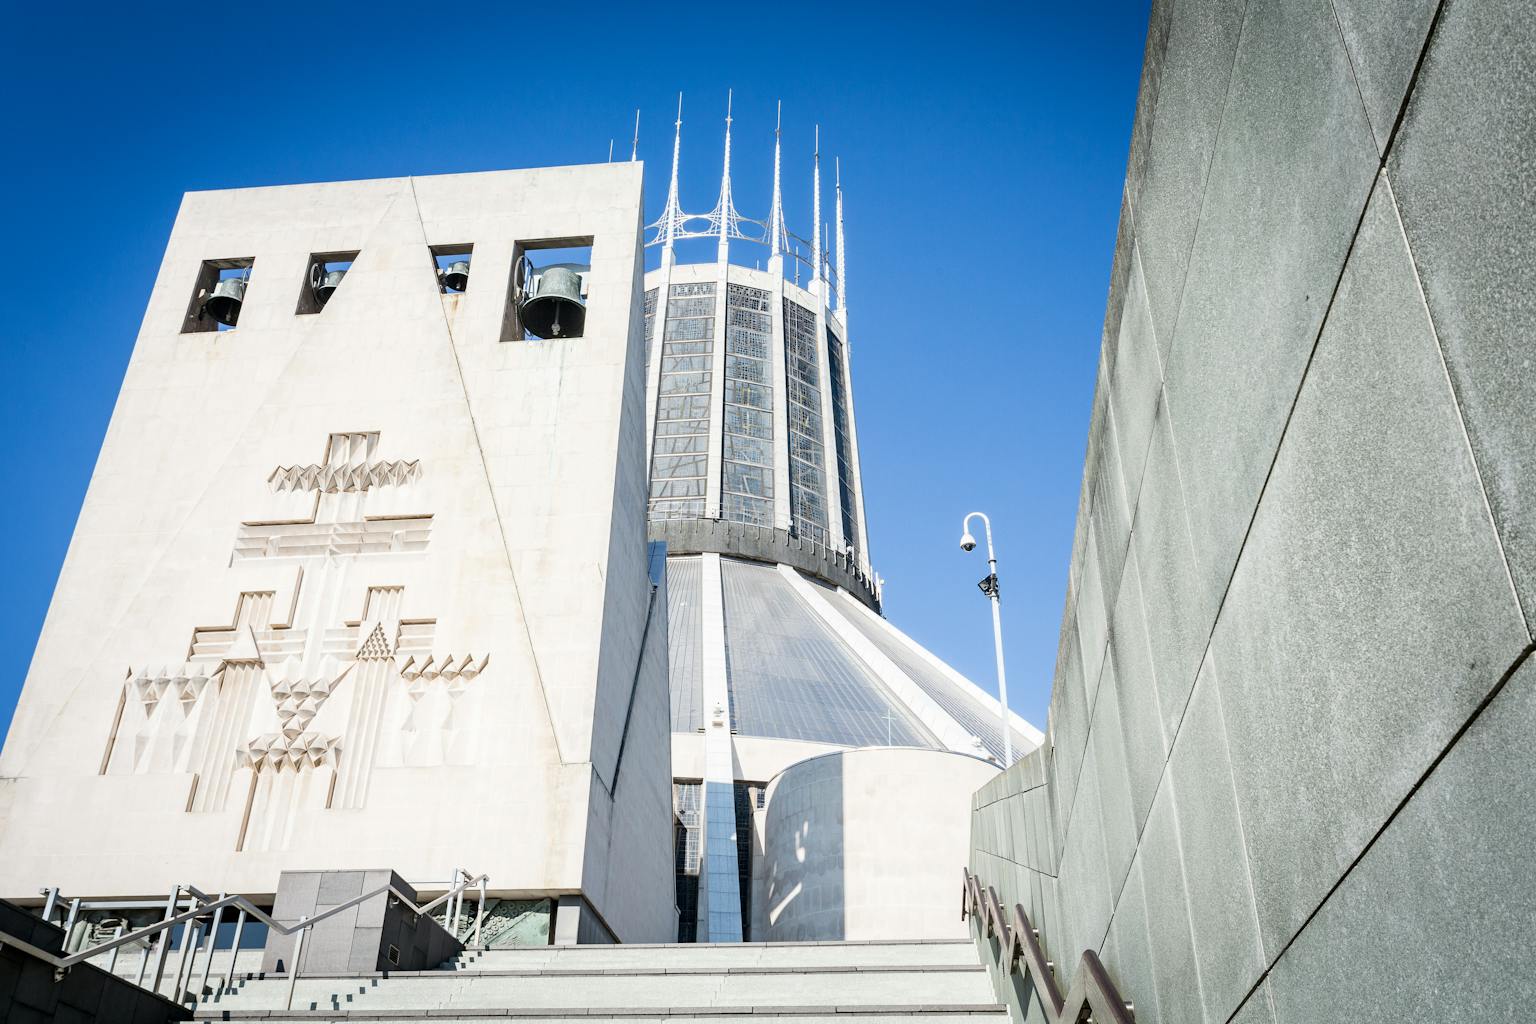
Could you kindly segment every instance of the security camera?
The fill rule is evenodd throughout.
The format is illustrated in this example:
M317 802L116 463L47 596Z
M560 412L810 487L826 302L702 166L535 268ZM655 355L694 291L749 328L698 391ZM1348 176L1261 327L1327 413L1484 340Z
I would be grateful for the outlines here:
M960 545L963 551L969 552L975 549L977 543L974 537L967 531L963 535L960 541Z

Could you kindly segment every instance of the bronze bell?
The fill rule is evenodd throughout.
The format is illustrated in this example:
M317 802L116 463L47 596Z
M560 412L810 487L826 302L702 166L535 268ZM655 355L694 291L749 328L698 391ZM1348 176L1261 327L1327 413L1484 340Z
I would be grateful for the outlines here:
M203 313L221 323L231 327L236 325L239 317L247 284L246 279L233 277L218 281L210 295L203 305Z
M315 298L322 307L326 304L347 273L346 269L337 269L323 273L315 289Z
M520 311L523 327L538 338L547 339L582 336L586 309L582 298L581 275L573 265L555 265L543 268L535 285L532 295L523 302Z
M440 271L441 281L446 290L456 292L462 292L466 290L470 266L468 261L456 261L444 270Z

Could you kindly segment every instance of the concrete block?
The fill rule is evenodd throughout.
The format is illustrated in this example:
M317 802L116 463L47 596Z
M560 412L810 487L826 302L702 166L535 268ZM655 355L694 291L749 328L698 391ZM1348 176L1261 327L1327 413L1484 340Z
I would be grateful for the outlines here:
M365 871L337 871L324 873L320 875L316 898L317 906L322 908L334 906L361 895Z
M1156 934L1157 941L1149 947L1156 1001L1162 1020L1170 1022L1194 1022L1204 1020L1199 970L1191 931L1184 871L1177 832L1172 785L1166 778L1155 797L1139 851L1138 862L1144 887L1149 934Z
M1536 205L1530 201L1531 168L1536 159L1536 76L1531 72L1536 26L1526 5L1516 0L1446 4L1431 41L1387 165L1413 255L1527 618L1536 619L1536 447L1529 442L1536 422L1536 367L1531 358L1531 325L1536 318L1536 250L1529 242L1536 233Z
M1372 201L1212 641L1266 950L1283 946L1528 640L1412 272L1387 190Z
M1221 598L1277 447L1379 160L1329 0L1248 5L1180 308L1173 350L1165 373L1193 535L1208 601Z
M1270 983L1267 978L1247 999L1238 1011L1231 1019L1231 1024L1276 1024Z
M1184 862L1195 950L1201 967L1202 993L1207 1021L1225 1021L1235 1010L1267 963L1260 941L1255 901L1244 846L1244 834L1238 811L1227 740L1221 717L1215 665L1209 655L1202 667L1168 765L1175 796L1176 820Z
M1126 498L1115 414L1111 407L1105 410L1106 428L1104 442L1098 450L1095 470L1094 515L1094 531L1098 549L1097 559L1102 608L1106 611L1115 603L1130 540L1131 510Z
M1106 944L1105 968L1123 998L1134 1003L1136 1024L1163 1024L1159 1013L1150 951L1151 947L1144 887L1139 860L1132 863L1115 909Z
M1049 723L1055 747L1051 759L1053 782L1050 791L1053 802L1055 849L1059 856L1064 833L1064 824L1070 817L1089 724L1088 709L1082 676L1081 655L1076 621L1070 605L1065 612L1059 648L1055 683L1053 687L1049 715Z
M1111 907L1119 896L1121 887L1136 849L1138 834L1132 810L1130 786L1117 691L1118 677L1113 658L1106 655L1090 741L1099 798L1099 814L1104 840L1107 890Z
M1145 95L1151 70L1143 74L1143 99L1139 102L1128 185L1154 332L1164 366L1170 350L1192 244L1199 219L1205 184L1216 142L1245 6L1240 0L1211 3L1155 3L1147 48L1149 59L1154 53L1153 40L1160 35L1154 94ZM1145 154L1138 172L1138 141L1145 135Z
M1433 0L1334 0L1333 4L1355 76L1380 152L1385 153L1438 3Z
M1112 910L1105 849L1104 829L1094 750L1090 746L1080 778L1077 805L1068 828L1059 878L1061 907L1060 930L1068 941L1064 963L1072 970L1081 951L1088 948L1098 950L1107 929Z
M1175 442L1174 423L1165 403L1155 421L1135 524L1133 541L1164 736L1175 735L1215 618L1215 606L1199 577Z
M1536 974L1531 971L1530 951L1536 944L1536 878L1530 870L1530 852L1536 848L1536 782L1530 770L1529 740L1536 728L1536 664L1528 660L1469 728L1275 966L1271 976L1277 1024L1296 1024L1337 1018L1343 1005L1360 1024L1410 1020L1525 1020L1536 997Z
M1115 694L1127 768L1134 833L1139 837L1165 764L1167 747L1163 735L1162 716L1148 638L1139 575L1134 548L1128 557L1126 573L1111 620L1110 635L1110 654L1115 666Z
M1097 693L1104 655L1108 640L1108 619L1100 569L1099 519L1096 514L1089 530L1088 558L1076 607L1079 640L1081 645L1086 714L1091 716ZM1081 726L1085 733L1088 725L1086 720ZM1110 450L1110 446L1105 446L1101 451Z
M1139 493L1141 478L1162 384L1161 361L1139 254L1133 251L1130 255L1124 310L1120 320L1117 359L1111 375L1110 407L1114 417L1118 462L1128 506L1133 509Z

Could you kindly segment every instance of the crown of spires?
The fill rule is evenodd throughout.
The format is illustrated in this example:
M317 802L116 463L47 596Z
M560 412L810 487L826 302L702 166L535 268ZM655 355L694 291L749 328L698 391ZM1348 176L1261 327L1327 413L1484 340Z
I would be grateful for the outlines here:
M644 246L662 245L664 261L673 261L677 240L708 237L716 239L718 260L728 260L730 239L753 241L768 246L771 266L783 267L783 257L790 256L796 265L795 280L799 283L799 263L804 263L812 281L826 282L822 289L829 298L835 285L839 310L844 308L841 284L846 256L843 229L840 166L836 183L836 255L834 260L832 227L822 221L821 206L819 124L815 129L813 156L812 238L808 240L789 231L784 211L782 172L782 101L777 105L775 129L773 189L767 221L744 216L735 208L732 180L733 90L728 90L720 190L715 206L706 214L689 214L682 209L679 190L682 96L680 92L675 122L671 171L665 206L656 220L645 226L650 235ZM639 110L637 113L631 159L638 159Z

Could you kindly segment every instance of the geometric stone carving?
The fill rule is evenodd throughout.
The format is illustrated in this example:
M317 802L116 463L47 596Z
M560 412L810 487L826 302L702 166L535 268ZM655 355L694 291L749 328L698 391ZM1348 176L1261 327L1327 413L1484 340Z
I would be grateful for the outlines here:
M376 431L330 434L323 463L295 466L279 466L267 479L274 492L315 491L316 504L309 519L242 523L235 542L233 558L309 558L419 551L427 547L432 519L431 515L363 516L363 502L370 489L414 483L420 476L420 460L373 461L380 434Z
M273 592L242 593L232 624L194 628L187 663L129 672L123 688L118 719L103 758L103 773L192 773L188 811L221 811L232 788L245 793L245 811L236 850L283 850L302 809L364 807L374 765L434 765L468 763L479 728L478 701L465 691L488 664L488 656L432 654L435 620L401 618L402 586L369 587L360 619L333 626L320 621L329 602L316 599L303 605L304 625L273 621ZM243 523L234 558L289 557L303 560L288 617L298 614L306 582L324 589L336 556L423 550L432 515L365 517L361 509L371 489L412 483L420 477L419 461L376 461L378 431L329 434L323 463L277 468L268 481L277 492L314 491L317 503L309 521Z
M368 461L378 443L379 431L367 432L335 433L329 435L325 463L287 467L279 466L270 476L268 482L274 491L312 490L327 494L363 492L373 487L407 484L416 481L420 472L420 460Z

